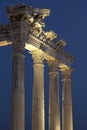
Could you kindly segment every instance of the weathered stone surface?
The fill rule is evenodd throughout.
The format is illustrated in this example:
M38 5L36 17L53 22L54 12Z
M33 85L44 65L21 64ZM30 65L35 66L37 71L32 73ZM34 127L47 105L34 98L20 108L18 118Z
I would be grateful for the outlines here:
M59 64L55 61L51 61L53 60L49 61L48 60L49 68L49 130L60 130L60 110L59 95L59 73L58 70L59 72L58 66L59 68Z
M20 42L16 41L16 42L17 43L13 42L12 47L12 91L11 106L11 130L25 130L25 122L24 124L25 120L24 107L24 44L21 43L21 40Z
M67 68L63 68L61 69L62 73L62 130L73 130L73 123L72 108L72 95L71 80L71 69L70 68L66 69Z
M32 55L34 63L33 67L34 69L34 76L33 89L32 104L32 130L45 130L45 118L44 103L44 66L43 62L44 56L43 58L43 53L41 54L42 53L38 51L36 52L32 52Z
M43 21L45 16L49 16L50 12L50 10L49 9L45 9L33 8L30 6L28 6L23 4L21 5L17 5L9 7L7 7L7 13L11 21L12 22L6 25L1 25L0 28L0 46L4 46L10 44L11 44L14 39L23 41L24 43L31 44L35 47L39 47L38 49L40 49L48 55L49 55L57 60L59 60L61 64L65 64L66 66L70 66L70 65L73 61L73 57L63 50L60 46L63 46L64 44L64 42L60 43L60 41L56 43L55 44L54 38L56 38L56 34L52 31L48 32L46 32L42 29L45 27L45 23ZM39 41L39 42L35 44L34 40ZM28 39L31 39L32 36L32 41ZM38 46L37 45L38 43ZM28 48L29 50L29 47Z
M9 7L7 7L7 13L10 19L10 23L6 25L0 25L0 46L5 46L11 44L12 44L12 101L11 122L11 130L24 130L24 77L24 49L27 49L32 55L32 56L34 63L33 68L34 66L34 76L33 97L33 101L32 106L33 104L32 117L32 130L43 130L45 129L44 120L44 67L43 60L50 61L49 70L49 82L50 80L49 89L49 121L49 130L60 130L60 119L59 100L59 96L58 75L58 68L62 68L63 86L63 90L62 94L63 100L63 123L62 121L63 126L63 130L72 130L72 101L71 90L70 73L69 69L70 65L73 61L74 60L72 56L63 50L63 48L65 45L65 41L61 40L61 39L57 41L56 38L57 38L57 34L52 31L46 32L44 30L45 25L44 20L44 18L50 14L50 10L49 9L45 9L33 8L31 6L27 6L23 4L21 5L17 5Z

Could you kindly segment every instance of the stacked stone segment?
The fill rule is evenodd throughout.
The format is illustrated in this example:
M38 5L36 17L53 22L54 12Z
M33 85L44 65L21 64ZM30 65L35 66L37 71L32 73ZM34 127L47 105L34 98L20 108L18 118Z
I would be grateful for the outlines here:
M61 123L62 125L62 130L73 130L73 126L72 105L72 100L71 79L71 69L70 65L74 60L72 56L63 50L63 48L66 44L66 42L62 39L58 39L57 41L57 35L55 32L51 31L44 31L45 24L44 22L44 18L50 14L50 10L49 9L45 9L33 8L33 7L22 4L22 5L11 6L6 8L7 14L10 20L9 24L4 25L0 25L0 46L3 46L12 45L12 86L11 107L11 130L25 130L25 101L24 94L25 96L24 89L24 50L26 49L32 55L33 63L34 76L32 94L32 130L45 130L45 111L44 107L45 103L44 98L44 62L45 60L48 64L49 68L48 72L49 74L49 116L48 114L49 120L49 126L48 130L60 130L61 128ZM59 71L63 72L62 73L62 123L61 120L60 115L60 111L59 80Z

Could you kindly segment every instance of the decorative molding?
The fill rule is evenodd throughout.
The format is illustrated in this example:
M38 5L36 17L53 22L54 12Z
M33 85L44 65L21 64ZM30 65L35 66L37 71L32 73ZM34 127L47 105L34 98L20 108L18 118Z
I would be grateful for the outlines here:
M15 41L14 43L13 41L12 48L12 53L13 57L15 55L24 55L25 43L24 43L20 41Z
M16 44L14 45L17 46L16 43L26 43L28 47L28 43L29 44L41 50L48 55L53 58L61 62L59 63L62 65L70 66L70 65L74 60L74 58L69 54L62 49L62 48L65 44L65 42L60 40L57 42L54 41L54 39L58 36L52 31L46 32L42 29L45 27L45 23L43 21L45 17L45 16L49 16L50 12L50 10L49 9L45 9L33 8L31 6L27 6L23 4L15 6L7 7L7 13L11 21L9 24L5 25L1 25L0 28L0 46L8 45L9 43L11 44L12 42ZM22 48L20 47L15 47L18 48ZM32 35L32 39L31 41L31 37ZM18 53L18 49L16 49L17 51Z
M71 79L71 75L72 69L70 68L63 68L61 69L60 69L62 73L62 81L67 79Z
M39 51L35 51L31 52L33 60L33 63L36 64L43 64L44 60L44 53L42 51L38 50Z
M58 72L59 68L59 63L55 60L48 60L47 63L48 61L49 69L49 73L52 72Z

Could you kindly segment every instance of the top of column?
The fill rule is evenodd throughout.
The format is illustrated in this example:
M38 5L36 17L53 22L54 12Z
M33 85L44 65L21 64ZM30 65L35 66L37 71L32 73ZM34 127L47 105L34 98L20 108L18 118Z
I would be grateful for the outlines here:
M37 50L29 52L32 54L33 62L35 64L43 64L44 62L44 53L40 50Z
M72 69L68 67L64 68L62 68L60 69L62 73L62 78L63 80L67 79L71 79L71 75Z
M59 62L55 60L48 60L47 63L48 61L49 69L49 73L52 72L58 72L59 68Z
M44 9L34 8L31 6L29 6L24 4L20 4L18 5L10 6L6 8L7 13L9 17L12 22L18 21L22 20L20 19L26 17L26 19L29 18L33 17L37 17L40 16L42 20L45 16L49 16L50 12L50 10L48 9Z
M28 49L26 50L31 51L32 48L41 50L42 51L46 54L45 59L46 60L48 60L48 57L50 57L60 62L60 65L58 66L66 66L70 67L70 65L74 60L72 56L63 50L63 48L66 44L66 42L62 39L57 38L57 34L53 31L45 31L44 29L45 25L44 20L45 17L50 15L50 11L49 9L45 9L33 8L32 6L28 6L24 4L20 4L22 5L18 5L10 6L6 8L7 14L10 19L11 22L9 24L5 25L1 25L0 28L0 46L11 44L12 44L13 40L17 39L21 39L21 42L22 40L24 44L25 42L25 49ZM12 36L15 34L15 37ZM14 31L15 29L15 33Z

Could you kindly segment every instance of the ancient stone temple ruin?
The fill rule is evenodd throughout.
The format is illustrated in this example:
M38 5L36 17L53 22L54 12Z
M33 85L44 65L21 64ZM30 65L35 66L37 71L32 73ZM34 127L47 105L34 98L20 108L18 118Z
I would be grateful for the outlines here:
M49 67L49 130L60 130L60 121L61 123L60 117L59 88L59 72L61 72L62 76L62 130L73 130L72 106L71 78L71 74L72 70L70 66L73 61L73 57L69 54L63 50L65 45L66 45L65 41L61 39L57 39L57 35L55 32L51 31L44 31L45 23L44 24L44 19L45 17L50 15L50 11L49 9L45 9L33 8L33 7L22 4L21 5L11 6L6 8L7 14L10 20L10 22L9 23L4 25L0 25L0 46L6 46L10 44L12 47L12 87L11 108L11 130L25 130L25 118L24 107L25 109L24 102L24 70L24 51L26 48L31 55L32 55L33 63L34 75L33 79L32 104L32 130L45 130L45 122L44 95L44 60L48 63Z

